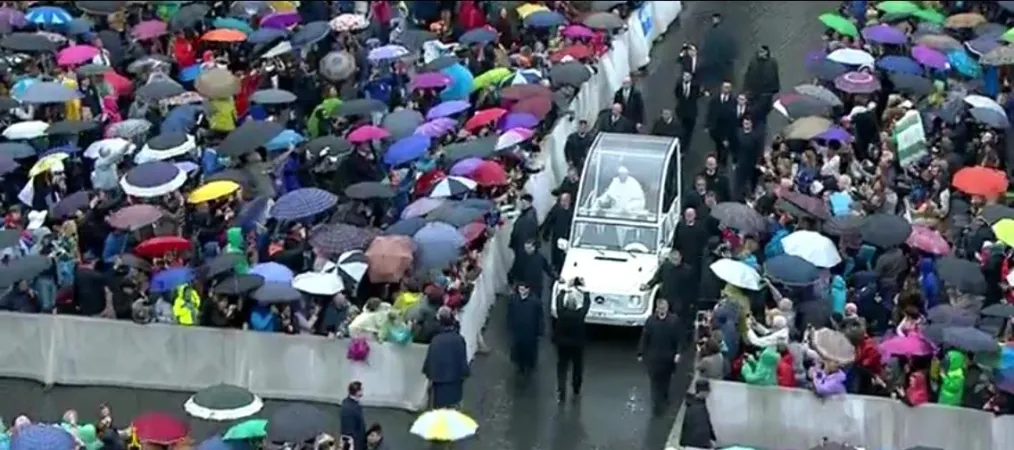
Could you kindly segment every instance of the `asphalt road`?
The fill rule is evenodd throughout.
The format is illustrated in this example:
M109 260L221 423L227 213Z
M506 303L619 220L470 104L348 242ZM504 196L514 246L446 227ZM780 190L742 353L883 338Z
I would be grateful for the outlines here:
M476 357L472 379L468 382L463 410L475 417L481 426L478 436L455 446L461 449L488 449L545 450L639 448L656 450L664 447L676 411L655 419L649 412L648 381L634 355L639 330L592 328L593 340L587 348L584 392L580 400L558 406L555 397L554 354L548 341L541 347L539 371L529 383L517 383L510 363L504 321L504 301L493 309L485 340L492 351ZM740 43L737 73L742 74L757 44L767 44L780 64L783 88L806 80L799 68L806 51L819 45L820 30L815 17L834 8L837 2L690 2L678 26L673 28L655 48L652 62L639 82L645 97L648 117L657 117L662 109L674 107L672 91L679 71L676 59L683 42L699 42L712 12L721 12ZM65 409L77 408L84 420L94 419L99 404L105 402L111 405L117 421L126 424L133 415L155 409L183 415L182 406L187 394L133 389L58 387L46 390L32 381L0 379L0 415L9 423L17 414L27 414L34 419L56 420ZM367 421L381 423L392 449L425 448L425 444L407 433L414 415L397 410L367 409ZM688 180L702 167L704 155L713 149L702 132L685 152L684 179ZM684 358L674 383L674 393L687 391L690 358ZM201 421L190 421L195 437L203 437L218 431L223 426ZM337 408L331 405L318 405L330 414L332 428L337 430ZM269 401L264 416L285 403ZM770 120L772 128L784 123ZM110 355L112 359L130 355ZM337 392L345 386L335 386Z

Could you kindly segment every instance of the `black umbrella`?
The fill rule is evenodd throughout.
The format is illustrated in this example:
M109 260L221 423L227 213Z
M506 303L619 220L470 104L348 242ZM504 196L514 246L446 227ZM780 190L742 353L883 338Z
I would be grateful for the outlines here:
M433 72L442 70L458 64L461 61L455 56L448 55L436 58L423 66L422 71L427 72Z
M821 100L803 95L796 95L779 101L780 111L789 118L800 118L810 116L829 116L832 110L832 106Z
M217 283L212 289L212 293L216 294L237 296L246 294L255 290L263 286L265 282L264 278L258 275L250 274L233 275Z
M76 71L79 76L87 77L96 76L100 76L113 69L110 67L105 65L95 64L87 64L77 68Z
M32 157L37 155L36 149L27 143L19 142L5 142L0 144L0 154L3 154L15 159L20 159Z
M61 219L74 216L78 212L88 208L90 199L88 191L79 191L63 198L50 208L50 216L56 219Z
M390 236L395 235L408 236L412 236L417 232L424 227L426 223L426 219L422 217L411 217L413 218L402 219L387 228L380 234Z
M0 42L0 47L15 51L32 53L33 52L45 52L54 51L60 47L60 43L52 41L43 35L32 33L22 32L18 32L5 36Z
M417 52L422 49L424 43L439 38L436 34L425 30L409 28L403 31L397 39L398 42L407 49L413 52Z
M250 178L244 170L238 169L227 169L213 174L204 178L203 181L207 183L212 181L225 180L236 182L245 188L250 188L252 185Z
M581 22L587 27L598 30L613 30L625 27L624 22L618 15L606 12L596 12L585 17Z
M955 307L949 304L943 304L931 308L927 313L927 319L932 324L942 326L974 326L977 321L977 317L973 314L967 311Z
M926 78L916 75L899 72L893 72L889 74L889 78L896 91L911 94L918 97L921 97L932 93L934 89L932 81Z
M5 110L3 111L9 110L20 107L20 103L16 100L10 97L5 96L0 98L0 110Z
M118 11L126 6L127 1L108 1L91 0L87 1L76 1L75 6L84 12L96 15L108 15Z
M306 144L306 150L311 153L319 155L326 150L328 155L333 156L340 155L350 152L353 145L346 140L338 136L329 135L316 138Z
M14 246L19 244L21 236L20 230L12 229L4 229L0 231L0 248L6 248Z
M199 270L200 275L205 278L211 278L232 271L244 258L242 254L227 252L219 255L202 265Z
M763 266L765 275L776 282L790 286L809 286L815 283L818 279L821 271L811 263L802 258L792 255L782 254L766 260Z
M136 95L146 99L155 101L170 98L187 92L183 87L174 81L161 79L163 80L154 80L137 89L135 93Z
M270 105L274 105L291 103L297 101L297 96L291 92L280 89L263 89L255 92L250 96L249 100L254 103Z
M255 151L259 147L263 146L284 131L284 126L275 122L269 121L259 121L247 120L239 127L230 132L220 145L218 151L224 155L233 156L238 156Z
M297 444L313 440L326 429L327 416L322 411L310 405L300 404L294 404L285 406L275 411L271 416L267 426L267 440L274 443L286 443Z
M203 21L205 17L211 9L210 6L200 3L192 3L183 6L174 14L169 23L170 27L175 30L182 30L194 28L198 24Z
M428 214L425 219L429 222L437 221L446 223L459 228L482 219L485 215L486 211L479 209L464 207L453 204L447 204L439 207Z
M492 156L496 151L497 137L489 137L452 144L444 148L445 155L448 161L453 162L472 157L483 159Z
M255 300L263 304L284 303L296 302L302 298L301 292L294 288L289 283L267 282L252 292L251 297Z
M52 260L48 256L34 255L28 255L9 262L6 266L0 268L0 286L11 286L21 281L26 281L31 280L50 268L52 264Z
M98 31L98 37L101 41L103 46L109 53L111 63L116 66L119 66L124 63L124 44L120 34L113 30L107 30Z
M999 350L999 345L996 339L986 332L970 326L965 326L961 327L948 327L944 328L941 343L947 346L970 352L991 352Z
M387 184L379 182L361 182L348 186L345 191L345 195L350 198L359 200L376 199L389 199L394 197L396 193L394 188Z
M880 248L890 248L898 246L905 242L911 233L912 228L908 221L902 216L891 214L875 214L866 218L860 228L860 233L863 241Z
M591 78L592 72L585 64L575 61L565 63L556 65L551 68L549 72L549 78L554 86L569 86L578 87Z
M69 120L62 120L51 124L46 130L46 135L76 135L97 128L101 122L93 121Z
M981 312L982 316L995 317L1000 317L1009 318L1014 317L1014 305L1006 303L998 303L984 308Z
M190 415L201 419L219 421L230 421L249 417L259 412L263 407L263 401L256 395L241 387L227 384L219 384L199 391L189 398L184 405L185 411Z
M844 236L856 236L860 234L860 228L864 220L861 216L848 215L844 216L835 216L831 218L823 223L821 229L823 233L829 236L839 237Z
M383 112L387 110L387 105L376 99L361 98L363 99L355 99L343 102L337 109L336 114L341 117L356 116L362 116L371 114L375 112Z
M304 47L319 41L327 37L331 30L330 24L326 21L317 21L304 24L293 34L289 41L294 48Z
M815 77L823 81L832 81L839 76L850 71L846 66L829 60L820 60L820 61L812 63L806 65L807 70Z
M982 218L991 225L993 225L1004 219L1014 219L1014 208L1005 205L997 204L993 204L983 207L981 213Z
M147 273L151 273L152 269L151 263L142 258L130 253L124 253L117 257L122 265Z
M942 281L948 285L960 291L970 294L976 294L980 295L986 293L986 280L981 268L974 262L952 256L946 256L936 260L936 271Z

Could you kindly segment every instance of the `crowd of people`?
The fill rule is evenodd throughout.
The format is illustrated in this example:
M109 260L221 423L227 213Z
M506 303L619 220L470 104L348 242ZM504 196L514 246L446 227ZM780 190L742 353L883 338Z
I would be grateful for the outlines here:
M0 309L8 312L65 314L170 324L350 338L349 359L367 360L371 342L428 343L453 334L450 353L432 352L423 370L435 383L436 405L457 405L468 364L447 376L453 381L441 391L439 380L465 357L455 315L468 302L485 243L507 219L516 219L510 247L519 253L532 248L541 231L523 183L537 170L538 142L569 103L639 2L497 2L475 1L449 2L54 2L4 2L0 10L0 46L3 50L0 108L3 223ZM90 437L96 433L110 449L132 442L109 423L82 432L75 419L65 419L77 445L100 448ZM32 425L27 417L12 423L9 443L14 450L42 449L16 430ZM365 440L354 448L377 448L377 439Z

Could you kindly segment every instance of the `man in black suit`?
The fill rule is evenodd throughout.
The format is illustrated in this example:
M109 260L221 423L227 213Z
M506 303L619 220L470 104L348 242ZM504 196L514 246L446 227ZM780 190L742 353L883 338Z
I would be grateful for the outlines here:
M680 123L675 118L671 109L666 108L662 110L661 115L653 124L651 131L651 135L681 138L684 134Z
M736 116L737 112L736 101L731 91L733 86L727 81L722 84L720 92L710 97L706 124L707 130L714 143L716 152L720 163L725 163L728 157L729 147L734 138L737 127Z
M589 132L589 128L587 120L581 119L578 123L577 131L568 136L564 150L566 160L570 166L582 168L587 153L594 139L595 135Z
M701 93L701 89L699 85L694 79L693 73L684 70L681 80L675 88L676 104L676 114L679 118L683 129L682 144L684 148L689 148L697 120L698 108L698 102Z
M363 387L361 382L354 381L348 385L347 392L348 396L342 401L340 408L340 430L342 439L351 441L353 448L357 450L366 449L366 424L362 407L360 403L363 395Z
M597 128L601 132L624 133L637 133L634 122L623 116L623 106L619 103L614 103L609 111L604 112L598 119Z
M754 122L752 118L746 117L741 120L742 127L737 131L733 154L738 163L734 171L735 176L734 185L736 194L744 196L740 198L749 198L756 182L757 174L757 165L763 152L764 142L764 132L754 129Z
M633 123L638 132L645 122L644 102L641 93L632 84L632 78L628 77L624 79L620 89L614 95L613 102L622 105L623 111L623 116Z
M688 44L684 44L679 55L679 60L683 74L689 74L691 79L696 81L700 61L697 48L695 45L687 43Z

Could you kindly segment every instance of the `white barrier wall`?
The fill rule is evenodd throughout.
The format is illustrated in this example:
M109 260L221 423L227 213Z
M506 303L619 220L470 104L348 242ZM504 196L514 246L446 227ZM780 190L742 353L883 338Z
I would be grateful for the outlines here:
M65 316L0 313L0 376L34 379L46 384L95 385L186 391L194 391L220 382L246 387L262 397L340 403L347 383L356 380L366 383L364 405L417 410L425 405L427 383L421 372L426 346L373 343L367 362L353 362L346 359L347 341L311 336L294 336L233 330L156 324L140 325L128 322ZM628 19L628 29L614 39L613 50L601 59L599 73L583 86L570 108L580 117L593 122L599 111L608 106L614 91L631 71L648 64L651 44L682 11L681 1L648 2ZM482 256L482 273L476 281L474 291L459 318L470 361L474 357L487 316L507 278L513 256L508 248L511 223L499 229ZM577 121L563 119L542 144L542 162L547 169L532 177L527 188L532 194L541 220L554 202L550 192L567 172L563 152L567 136L574 131Z
M979 410L932 404L910 407L899 401L881 397L847 395L821 399L809 390L757 386L725 381L710 381L711 390L707 402L713 426L720 445L738 444L771 448L811 448L820 444L822 438L872 449L903 449L919 446L949 449L974 450L1014 449L1014 416L999 416Z

